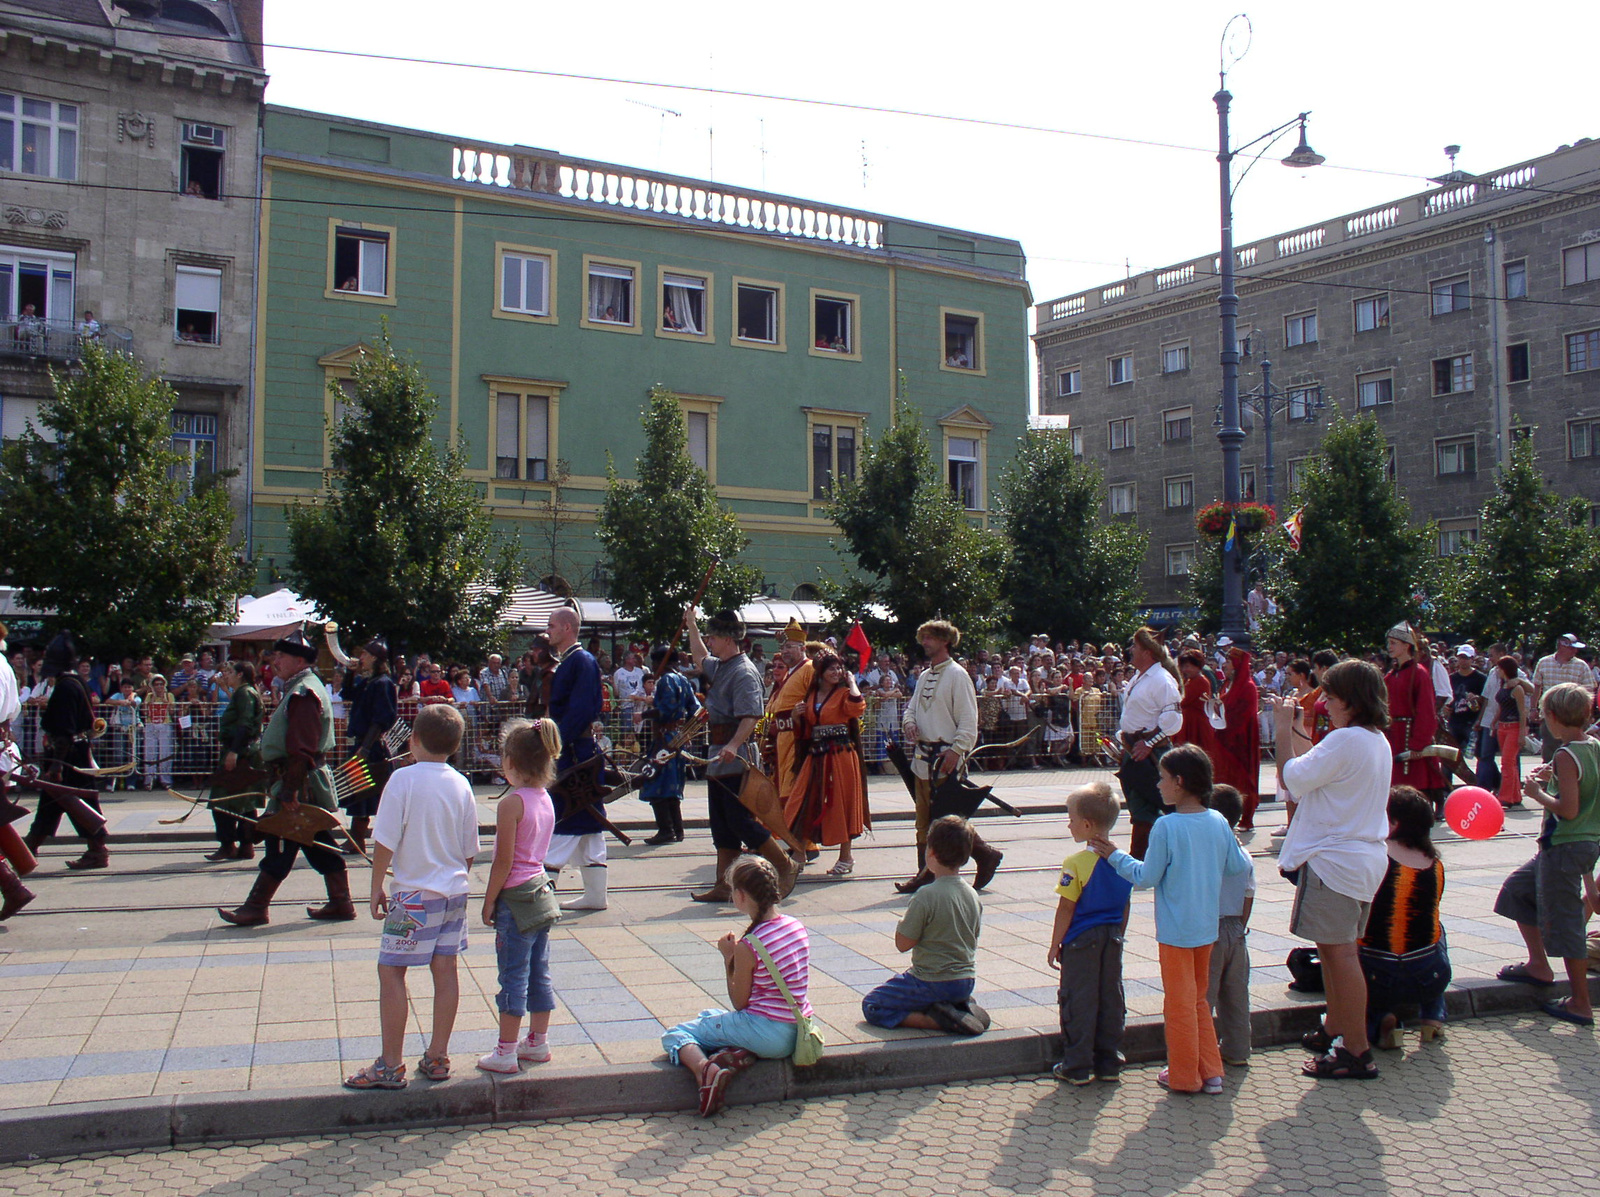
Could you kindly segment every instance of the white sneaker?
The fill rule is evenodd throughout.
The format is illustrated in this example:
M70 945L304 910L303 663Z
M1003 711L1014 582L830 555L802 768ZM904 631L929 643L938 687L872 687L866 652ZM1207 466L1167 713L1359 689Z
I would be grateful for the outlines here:
M502 1053L497 1045L495 1049L480 1058L477 1062L477 1067L486 1071L503 1074L516 1074L519 1070L519 1054L515 1051Z
M516 1056L519 1061L531 1063L542 1063L549 1062L552 1058L552 1053L548 1040L538 1044L533 1043L530 1039L525 1037L517 1045Z

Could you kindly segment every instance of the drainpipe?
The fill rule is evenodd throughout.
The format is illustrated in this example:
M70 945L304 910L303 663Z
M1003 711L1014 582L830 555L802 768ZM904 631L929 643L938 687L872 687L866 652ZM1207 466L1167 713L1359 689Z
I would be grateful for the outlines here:
M1510 461L1510 423L1509 400L1505 382L1503 329L1508 320L1507 301L1504 294L1502 248L1493 225L1488 224L1484 232L1485 254L1489 285L1489 322L1490 360L1487 364L1491 381L1492 427L1494 455L1497 469L1503 470Z

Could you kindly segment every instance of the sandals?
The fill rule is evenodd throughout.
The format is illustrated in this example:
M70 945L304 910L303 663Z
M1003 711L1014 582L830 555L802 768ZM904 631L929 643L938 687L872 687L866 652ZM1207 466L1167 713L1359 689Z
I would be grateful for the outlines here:
M1302 1075L1319 1079L1337 1079L1370 1080L1377 1079L1379 1072L1373 1060L1370 1049L1359 1057L1340 1045L1326 1054L1305 1062L1302 1067Z
M1569 1004L1571 998L1564 998L1557 1001L1549 1002L1540 1002L1539 1007L1547 1014L1557 1019L1582 1027L1594 1027L1595 1021L1593 1017L1580 1015L1571 1010Z
M724 1067L712 1059L708 1059L702 1067L699 1075L698 1104L698 1114L703 1118L712 1116L723 1108L727 1087L735 1074L733 1069Z
M1505 966L1498 971L1496 975L1497 979L1526 984L1539 988L1547 988L1554 987L1558 982L1553 979L1547 980L1532 976L1528 971L1526 965L1518 963Z
M1329 1035L1325 1026L1319 1024L1316 1029L1305 1033L1301 1038L1301 1042L1304 1049L1318 1055L1322 1055L1332 1050L1333 1044L1332 1036Z
M402 1063L393 1067L386 1066L381 1057L343 1080L343 1085L347 1088L357 1090L398 1090L407 1088L406 1065Z
M825 875L830 877L841 878L852 875L854 864L853 860L840 860L827 870Z
M416 1070L418 1075L427 1080L436 1082L447 1080L450 1075L450 1058L446 1056L433 1057L425 1052L418 1064Z
M727 1047L714 1052L708 1059L725 1070L739 1072L749 1068L758 1061L759 1057L749 1050L738 1047Z

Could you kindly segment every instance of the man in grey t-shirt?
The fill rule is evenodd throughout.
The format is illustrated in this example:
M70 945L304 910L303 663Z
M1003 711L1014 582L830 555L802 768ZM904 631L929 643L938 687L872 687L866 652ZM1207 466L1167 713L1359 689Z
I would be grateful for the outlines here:
M689 636L692 658L709 684L705 699L708 713L711 763L707 769L709 821L717 856L716 879L712 889L690 896L697 901L728 902L732 895L726 881L726 873L745 848L766 858L777 871L781 895L791 892L799 868L772 834L742 803L739 795L748 769L756 768L752 736L757 723L766 710L760 671L742 650L745 627L732 610L718 611L709 618L703 639L693 605L685 609L683 625Z

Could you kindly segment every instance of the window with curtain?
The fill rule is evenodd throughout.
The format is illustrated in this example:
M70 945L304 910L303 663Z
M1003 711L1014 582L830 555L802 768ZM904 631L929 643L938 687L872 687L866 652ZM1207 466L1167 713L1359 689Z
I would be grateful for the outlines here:
M700 469L709 471L709 414L705 412L691 411L686 413L687 448L689 457Z
M338 291L366 295L387 296L389 284L388 269L389 237L388 233L351 227L336 229L334 251L334 288Z
M633 325L633 292L634 276L631 268L597 264L591 266L589 272L589 320L593 322L628 325Z
M705 334L705 279L696 277L671 274L665 274L663 280L663 293L661 326L663 330L699 336Z
M549 397L540 395L528 395L512 392L499 392L496 397L495 424L495 475L496 479L547 482L549 474Z
M218 269L179 266L174 269L174 336L178 341L208 344L218 344L222 272Z

